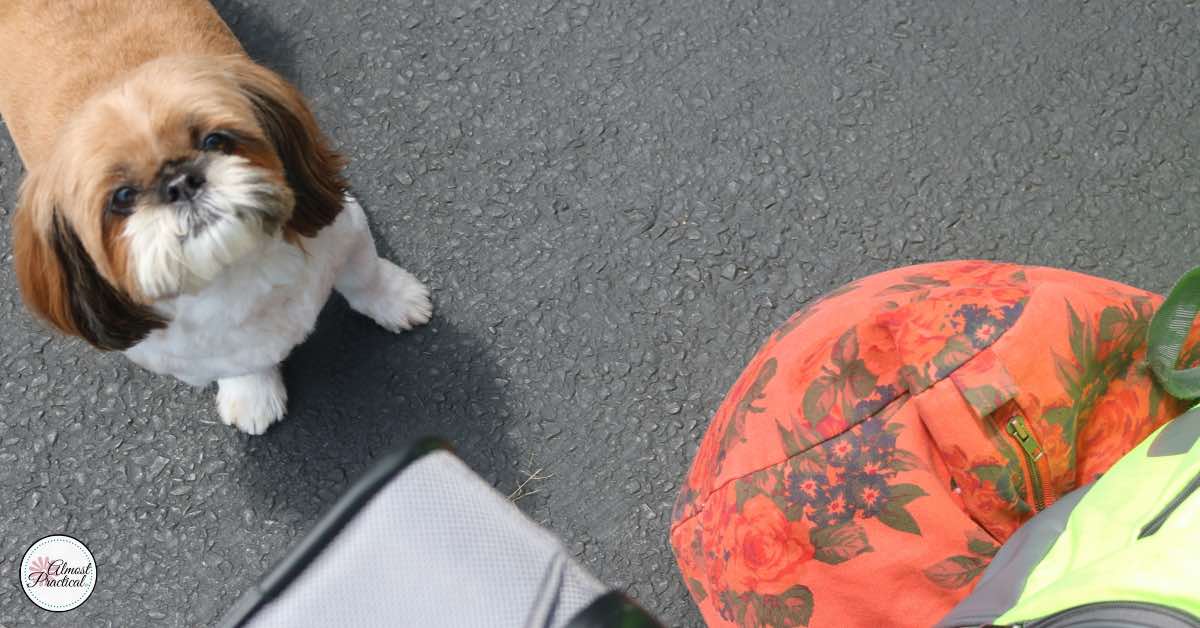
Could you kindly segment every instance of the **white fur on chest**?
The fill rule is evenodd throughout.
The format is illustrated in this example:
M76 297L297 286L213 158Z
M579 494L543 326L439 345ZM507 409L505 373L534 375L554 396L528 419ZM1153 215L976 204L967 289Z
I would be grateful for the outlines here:
M282 361L309 334L331 292L336 277L355 244L360 242L368 228L361 206L349 197L337 219L311 239L303 239L303 249L276 239L264 245L263 249L236 264L198 293L176 297L154 304L171 321L166 328L153 331L145 340L125 351L126 357L153 372L172 375L189 384L201 386L221 378L235 377L268 369Z

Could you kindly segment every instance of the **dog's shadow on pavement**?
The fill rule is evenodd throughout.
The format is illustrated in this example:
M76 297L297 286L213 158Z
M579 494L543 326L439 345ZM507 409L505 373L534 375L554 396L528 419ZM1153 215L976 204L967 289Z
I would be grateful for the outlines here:
M312 338L296 349L283 368L290 398L288 416L261 436L246 436L241 485L252 492L249 501L267 510L256 515L257 519L275 519L307 529L380 454L407 447L424 436L437 436L449 441L467 464L502 492L509 492L520 483L522 466L504 434L508 413L495 364L476 338L435 317L428 326L400 334L391 334L350 309L339 295L333 297L322 313Z
M439 436L450 442L465 462L502 491L509 491L519 484L521 463L512 452L504 431L508 416L496 366L477 339L442 320L436 313L438 294L434 293L435 318L428 326L396 336L351 310L340 296L333 296L322 312L313 335L290 356L283 367L289 394L288 417L259 437L245 437L242 482L256 511L247 517L261 521L273 519L306 530L380 454L408 446L425 436ZM293 81L300 77L295 61L295 30L279 26L262 8L246 0L214 0L215 7L241 41L250 56ZM388 243L378 242L382 254L388 258ZM295 18L303 22L303 6Z

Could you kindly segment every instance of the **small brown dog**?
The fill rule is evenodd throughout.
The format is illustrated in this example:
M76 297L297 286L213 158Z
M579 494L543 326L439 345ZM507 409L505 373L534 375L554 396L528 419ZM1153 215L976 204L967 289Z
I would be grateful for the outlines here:
M59 331L81 337L102 350L120 350L141 366L198 385L218 381L218 408L223 421L255 434L283 416L287 400L277 364L308 334L331 290L336 287L354 308L394 331L427 322L432 312L428 290L409 273L378 257L361 208L345 191L341 159L330 147L301 95L287 81L252 61L212 7L204 0L0 0L0 110L27 168L12 226L17 277L27 306Z

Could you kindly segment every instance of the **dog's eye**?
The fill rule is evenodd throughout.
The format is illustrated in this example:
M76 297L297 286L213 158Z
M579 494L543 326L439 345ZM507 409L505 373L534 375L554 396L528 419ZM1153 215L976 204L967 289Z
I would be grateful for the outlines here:
M203 151L228 153L232 152L234 145L233 138L224 133L218 132L207 134L201 141L200 147Z
M110 201L110 210L115 213L126 215L130 214L138 196L138 190L128 186L124 186L115 190Z

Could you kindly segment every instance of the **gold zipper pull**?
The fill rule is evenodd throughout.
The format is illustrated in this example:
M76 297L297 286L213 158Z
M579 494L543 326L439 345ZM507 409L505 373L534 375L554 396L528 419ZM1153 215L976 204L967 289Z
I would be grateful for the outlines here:
M1043 451L1030 432L1023 416L1021 415L1014 415L1007 425L1007 432L1016 439L1028 456L1035 461L1042 457Z

